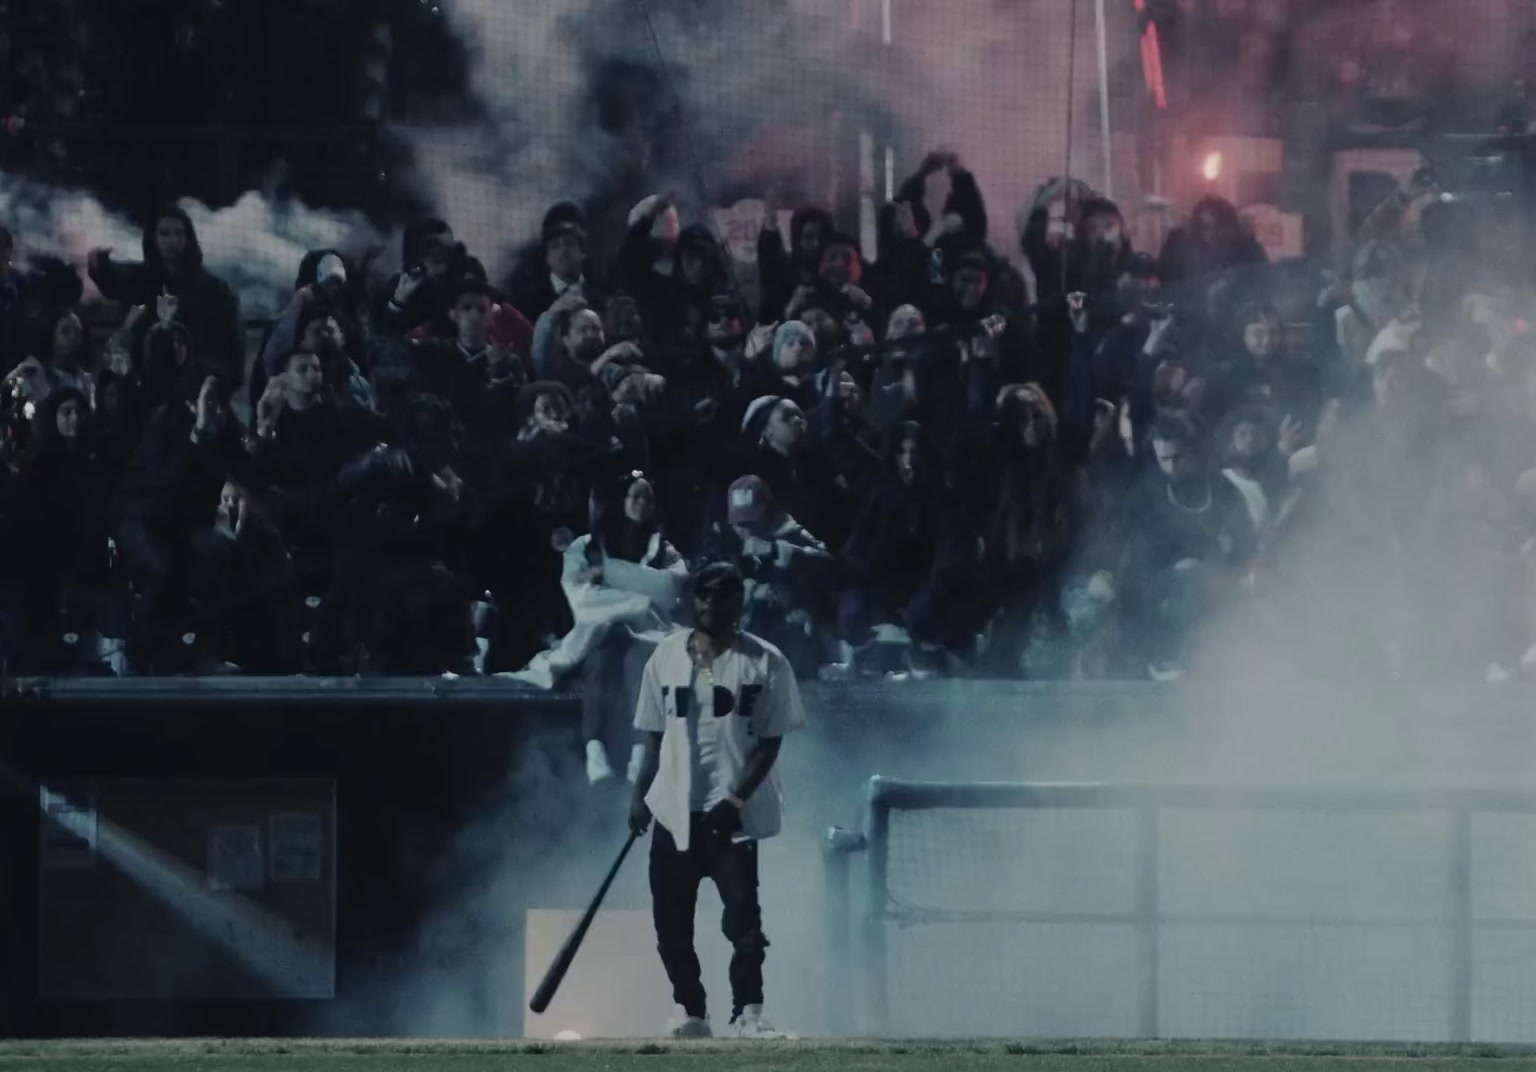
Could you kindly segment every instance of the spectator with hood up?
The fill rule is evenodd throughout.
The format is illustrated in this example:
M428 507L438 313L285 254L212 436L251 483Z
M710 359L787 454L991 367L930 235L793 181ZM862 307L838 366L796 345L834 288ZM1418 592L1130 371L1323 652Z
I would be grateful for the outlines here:
M541 256L523 267L507 285L511 303L530 323L534 323L563 295L571 292L599 305L601 296L595 283L588 275L586 216L579 206L571 202L561 202L551 207L546 213L541 226Z
M986 242L988 234L988 220L984 200L973 173L966 169L957 153L941 149L928 153L917 171L903 183L893 200L912 204L915 212L925 201L927 183L930 177L941 172L948 176L950 187L938 219L933 221L923 209L921 228L931 245L942 248L947 245L969 247Z
M74 387L62 387L53 391L38 409L33 450L23 466L17 483L13 515L21 545L18 549L18 575L22 578L24 664L36 669L60 668L61 602L71 589L104 586L108 578L109 488L106 470L93 450L90 409L86 396Z
M52 256L32 255L30 270L21 270L12 265L15 254L14 237L8 229L0 226L0 375L5 375L26 357L31 340L27 336L27 325L31 319L46 310L72 308L80 303L83 287L73 267Z
M376 320L378 331L394 338L402 338L423 325L439 328L454 297L453 289L464 274L473 274L484 280L484 267L467 253L464 245L456 241L452 229L442 219L419 219L407 225L402 236L402 269L387 282L384 292L388 297Z
M204 268L204 255L190 216L174 204L163 209L151 219L143 234L143 262L118 264L112 260L110 248L93 250L88 259L88 272L104 298L130 306L142 305L156 311L159 323L180 323L188 329L198 360L215 368L226 383L238 385L245 377L245 352L238 299L230 287ZM138 330L147 331L150 325L144 322Z
M69 308L49 310L36 319L29 356L8 373L6 379L18 381L28 397L37 402L45 400L51 391L67 387L80 391L89 399L94 395L93 361L90 354L89 339L79 315Z
M140 600L136 615L139 627L129 658L142 670L164 665L163 660L179 658L179 623L187 599L193 534L213 518L226 477L245 478L251 467L236 419L228 404L227 386L210 374L195 388L195 399L187 396L188 379L179 380L179 394L157 409L146 426L137 451L124 476L116 503L116 539L124 562L136 580Z
M618 257L624 289L639 303L643 320L655 342L677 345L695 345L702 337L713 297L727 287L728 279L723 252L707 227L698 223L682 228L673 250L673 265L670 274L659 271L652 260L652 230L658 217L672 207L671 197L660 197L639 214L625 236Z
M1197 285L1207 285L1219 273L1266 264L1269 259L1263 248L1244 227L1234 206L1224 199L1212 196L1201 200L1195 205L1187 224L1173 229L1165 241L1159 261L1158 275L1167 286L1188 282Z
M981 551L987 586L996 610L988 656L994 670L1005 677L1016 676L1033 637L1061 626L1060 591L1063 571L1075 534L1076 513L1075 486L1061 464L1059 416L1038 383L1008 385L996 399L996 418L985 454L985 469L970 499L980 510Z
M265 380L280 369L287 354L302 344L300 322L310 305L323 305L335 320L345 345L347 356L359 370L366 371L366 354L363 321L349 281L349 271L344 257L334 249L310 250L301 260L291 301L274 323L262 350L260 375L253 369L251 391L252 397L259 397L265 388Z
M823 309L839 322L848 322L850 318L865 322L872 321L876 315L873 298L861 287L863 276L862 254L857 239L835 232L827 238L816 277L810 282L797 287L786 306L776 308L765 305L765 314L793 319L809 308Z
M765 212L757 246L757 259L765 320L779 316L799 287L815 285L822 275L823 256L826 244L837 228L829 211L815 207L805 207L794 211L790 223L791 252L786 252L779 227L778 212L771 196L765 204Z

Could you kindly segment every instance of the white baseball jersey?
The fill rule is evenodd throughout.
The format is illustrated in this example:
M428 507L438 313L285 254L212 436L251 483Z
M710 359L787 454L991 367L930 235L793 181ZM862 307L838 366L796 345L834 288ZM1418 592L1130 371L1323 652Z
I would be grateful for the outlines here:
M653 653L643 673L634 725L637 730L663 734L658 772L644 800L657 822L668 830L680 850L688 849L691 812L707 810L729 794L757 740L776 738L804 726L805 716L793 670L778 648L749 633L739 633L731 647L716 657L712 666L713 686L696 666L687 646L693 631L681 628L664 638ZM775 769L744 803L740 839L753 840L777 835L782 826L782 792Z

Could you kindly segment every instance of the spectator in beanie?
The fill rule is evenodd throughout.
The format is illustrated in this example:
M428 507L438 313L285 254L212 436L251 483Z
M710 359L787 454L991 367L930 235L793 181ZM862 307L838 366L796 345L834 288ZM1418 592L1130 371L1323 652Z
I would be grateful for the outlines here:
M193 348L200 361L216 369L227 383L239 385L245 377L245 350L238 299L230 288L203 267L204 255L190 217L178 206L167 206L150 221L143 235L143 262L116 264L109 249L93 250L88 259L88 272L104 298L130 306L141 305L156 311L157 323L176 322L185 325L191 336Z
M601 295L587 277L586 218L579 206L570 202L561 202L548 209L541 226L542 258L535 264L530 264L509 286L511 304L531 323L535 323L562 295L573 292L595 305L600 304Z
M814 409L820 400L816 374L818 343L813 329L799 320L789 320L780 324L774 333L770 368L762 370L759 383L765 392L791 399L804 410Z

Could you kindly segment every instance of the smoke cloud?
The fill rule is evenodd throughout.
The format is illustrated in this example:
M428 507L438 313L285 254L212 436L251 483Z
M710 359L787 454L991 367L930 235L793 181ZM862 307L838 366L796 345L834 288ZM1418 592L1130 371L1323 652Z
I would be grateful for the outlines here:
M288 301L300 259L310 249L332 247L355 256L382 237L357 213L314 210L293 199L279 200L253 189L228 206L214 209L192 200L182 201L197 230L208 270L228 283L240 295L243 317L260 318L275 315ZM142 226L110 210L89 192L39 185L20 178L0 176L0 215L17 237L21 262L31 253L57 256L76 267L84 279L87 254L95 248L111 248L120 259L137 260L142 254Z

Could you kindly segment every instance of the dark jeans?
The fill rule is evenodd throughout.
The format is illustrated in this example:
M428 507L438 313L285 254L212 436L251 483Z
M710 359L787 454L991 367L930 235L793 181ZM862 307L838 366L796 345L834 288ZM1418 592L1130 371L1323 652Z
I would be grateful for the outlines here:
M654 824L649 872L659 952L673 989L674 1000L691 1016L706 1017L706 997L693 941L697 896L702 879L713 879L724 906L722 930L734 949L729 969L733 998L733 1019L745 1006L763 1003L762 967L769 942L763 932L758 894L757 844L752 841L736 843L710 836L703 830L700 813L691 816L690 849L680 853L671 834L659 823Z

